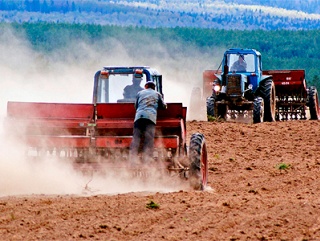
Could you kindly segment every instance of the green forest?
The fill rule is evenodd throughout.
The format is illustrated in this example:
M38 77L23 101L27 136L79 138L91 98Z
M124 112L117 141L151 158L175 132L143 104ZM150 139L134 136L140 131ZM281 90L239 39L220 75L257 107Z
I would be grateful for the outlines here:
M255 30L224 30L210 29L188 28L158 28L136 27L103 26L99 25L79 24L27 23L20 24L16 23L1 23L0 28L13 28L17 33L21 33L27 40L35 50L48 54L62 48L65 48L72 41L80 40L93 45L102 42L107 39L114 39L132 47L132 52L135 51L134 45L143 48L145 42L156 39L166 46L169 52L181 51L187 54L190 49L195 48L204 53L212 53L212 69L217 68L220 63L216 61L217 55L214 56L214 49L243 48L254 48L262 53L263 69L304 69L306 72L306 78L308 85L314 85L320 90L320 83L319 79L320 73L318 66L320 66L320 30L303 30L299 31L279 30L275 31ZM175 44L171 43L175 40ZM222 53L218 55L222 57Z

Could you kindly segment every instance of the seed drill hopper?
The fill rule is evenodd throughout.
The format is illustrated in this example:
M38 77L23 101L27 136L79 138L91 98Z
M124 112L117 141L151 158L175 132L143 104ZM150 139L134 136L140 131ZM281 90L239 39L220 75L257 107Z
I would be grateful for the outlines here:
M316 87L313 86L307 87L304 70L266 70L262 72L267 75L272 75L276 90L276 120L304 120L308 119L315 120L319 120L320 117L318 93Z
M6 125L14 126L16 136L24 144L26 156L33 159L39 159L53 156L60 159L72 162L76 168L82 170L86 166L98 171L107 171L113 169L118 170L125 169L136 173L142 170L147 171L152 167L161 170L170 175L179 176L184 179L188 179L194 189L204 189L207 184L207 177L208 173L206 144L204 136L200 133L193 133L187 146L186 120L187 108L180 103L167 103L167 109L158 111L153 159L152 163L132 167L129 158L129 150L133 132L133 123L135 114L134 99L124 99L123 90L126 85L130 85L134 74L139 74L144 78L141 84L143 88L145 81L153 81L156 86L156 90L163 95L162 88L162 75L156 70L146 66L136 66L132 67L105 67L94 75L93 98L92 103L52 103L18 102L8 101L7 106L7 112Z

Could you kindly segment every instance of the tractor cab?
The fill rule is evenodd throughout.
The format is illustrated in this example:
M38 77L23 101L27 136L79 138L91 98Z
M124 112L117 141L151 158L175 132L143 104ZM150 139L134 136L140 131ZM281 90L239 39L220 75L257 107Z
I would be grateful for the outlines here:
M226 86L228 85L227 81L230 76L233 80L236 76L236 79L241 79L241 86L242 94L248 90L255 92L259 85L261 79L262 67L261 58L261 54L257 50L251 49L240 49L234 48L226 51L222 62L223 68L221 76L222 84Z
M96 73L94 79L93 102L94 104L99 103L116 103L135 102L136 95L139 91L144 89L144 86L147 81L152 81L155 83L157 91L162 94L162 77L157 70L149 68L148 66L136 66L132 67L110 66L106 66L101 70Z

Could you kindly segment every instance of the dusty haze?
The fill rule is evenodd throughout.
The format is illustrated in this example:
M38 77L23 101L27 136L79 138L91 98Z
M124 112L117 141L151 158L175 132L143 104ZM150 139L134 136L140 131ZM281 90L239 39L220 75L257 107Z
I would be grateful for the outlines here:
M2 75L0 94L0 112L1 120L5 118L7 101L57 102L90 103L92 96L93 79L94 73L103 66L112 65L148 65L157 69L163 74L165 99L166 102L183 102L184 106L189 106L192 88L196 86L202 86L202 71L211 67L213 53L201 53L195 49L182 50L178 41L172 39L171 43L177 51L169 53L165 46L156 39L148 39L141 42L144 36L140 36L136 43L132 40L126 45L115 39L107 39L95 45L89 45L85 42L70 40L70 45L53 53L46 55L32 49L30 43L23 38L23 32L18 34L8 28L0 34L0 43L1 58L0 71ZM183 187L176 185L170 189L170 184L160 185L130 182L130 185L116 175L85 177L73 172L72 168L65 163L53 159L31 164L19 152L21 145L18 140L8 140L8 134L1 125L0 134L2 139L0 152L0 196L24 194L93 194L118 193L134 191L172 191Z

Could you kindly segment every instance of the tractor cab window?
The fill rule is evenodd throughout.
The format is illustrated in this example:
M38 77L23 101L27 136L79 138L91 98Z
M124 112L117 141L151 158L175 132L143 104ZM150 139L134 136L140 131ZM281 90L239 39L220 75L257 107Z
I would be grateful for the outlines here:
M227 63L230 72L255 72L255 59L253 54L228 54L227 59Z
M145 83L145 76L143 75L127 74L129 75L109 75L108 77L100 76L98 84L97 103L108 103L129 102L134 102L137 93L142 90Z

